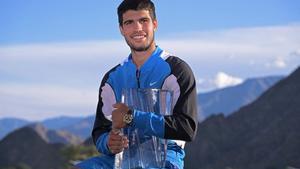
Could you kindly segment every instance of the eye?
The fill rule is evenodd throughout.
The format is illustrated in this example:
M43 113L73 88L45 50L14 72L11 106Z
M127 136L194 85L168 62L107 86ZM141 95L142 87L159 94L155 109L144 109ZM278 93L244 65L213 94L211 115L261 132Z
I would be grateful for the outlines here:
M141 20L140 18L140 23L146 23L150 20L147 18L142 18Z
M123 22L123 25L129 25L133 23L133 21L131 20L127 20Z

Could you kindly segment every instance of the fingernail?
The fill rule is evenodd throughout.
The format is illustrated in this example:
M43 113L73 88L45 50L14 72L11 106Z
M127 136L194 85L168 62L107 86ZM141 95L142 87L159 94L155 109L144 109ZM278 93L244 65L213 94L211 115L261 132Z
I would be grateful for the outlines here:
M119 129L113 128L112 131L114 134L118 134L122 131Z

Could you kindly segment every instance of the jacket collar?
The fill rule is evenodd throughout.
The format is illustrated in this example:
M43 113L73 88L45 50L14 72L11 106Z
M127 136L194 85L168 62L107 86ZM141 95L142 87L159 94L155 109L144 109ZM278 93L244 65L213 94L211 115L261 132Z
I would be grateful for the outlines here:
M158 59L163 52L163 50L158 46L156 46L156 48L151 55L140 68L141 73L142 72L152 69L156 63L157 57ZM136 67L134 63L133 62L131 53L128 58L129 62Z

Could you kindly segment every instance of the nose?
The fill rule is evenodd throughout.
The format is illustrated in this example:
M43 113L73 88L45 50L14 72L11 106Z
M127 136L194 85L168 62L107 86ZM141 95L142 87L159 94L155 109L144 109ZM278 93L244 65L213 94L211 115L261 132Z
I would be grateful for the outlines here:
M137 22L134 23L134 26L135 30L142 30L142 24L141 23L137 21Z

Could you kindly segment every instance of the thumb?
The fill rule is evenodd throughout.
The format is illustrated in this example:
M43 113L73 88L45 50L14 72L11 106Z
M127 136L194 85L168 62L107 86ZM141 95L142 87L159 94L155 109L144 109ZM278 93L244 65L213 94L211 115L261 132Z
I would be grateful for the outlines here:
M117 104L113 104L113 108L120 108L122 105L122 103L115 103Z

